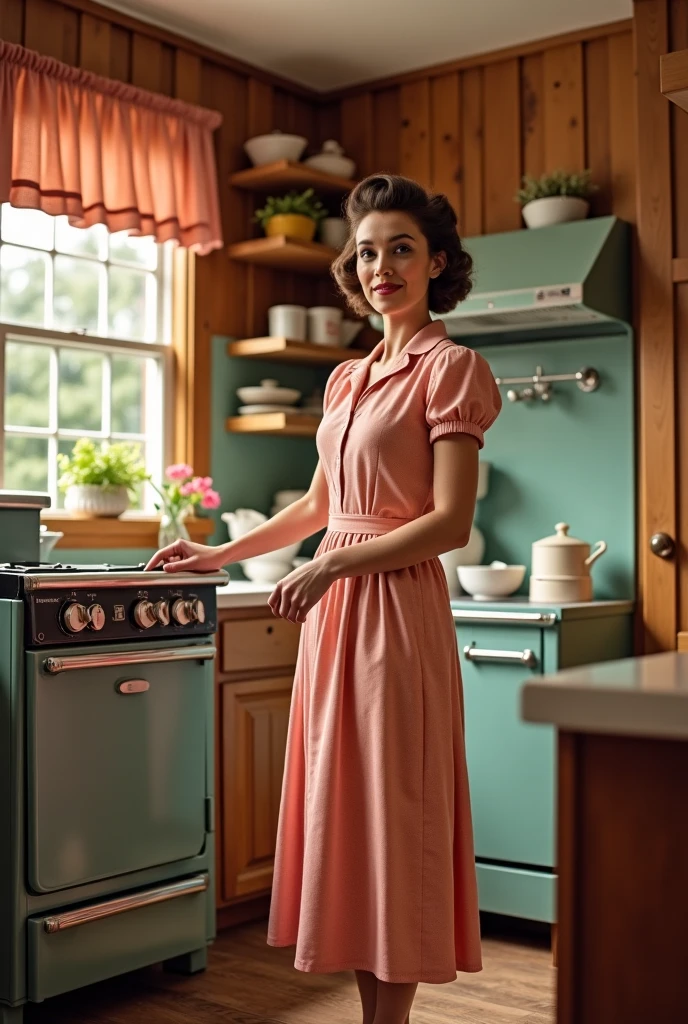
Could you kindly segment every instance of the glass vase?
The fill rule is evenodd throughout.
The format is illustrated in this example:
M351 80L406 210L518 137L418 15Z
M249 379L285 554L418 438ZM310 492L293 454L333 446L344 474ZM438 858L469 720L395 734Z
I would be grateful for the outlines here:
M185 513L181 512L174 514L166 510L162 510L158 534L158 549L162 548L180 539L190 540L190 536L184 522Z

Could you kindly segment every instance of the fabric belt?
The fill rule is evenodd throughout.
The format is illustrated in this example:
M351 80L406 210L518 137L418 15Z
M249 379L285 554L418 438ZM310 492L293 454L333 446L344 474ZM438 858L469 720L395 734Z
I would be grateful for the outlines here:
M374 515L352 514L329 514L327 529L331 531L359 534L374 534L379 535L388 533L400 526L414 521L414 518L383 517Z

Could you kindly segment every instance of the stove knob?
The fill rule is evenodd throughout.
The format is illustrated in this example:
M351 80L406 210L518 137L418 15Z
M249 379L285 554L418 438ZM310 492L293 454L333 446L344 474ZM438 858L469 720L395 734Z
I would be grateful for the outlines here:
M102 629L105 623L105 613L103 607L97 603L93 603L88 609L88 628L95 631L98 631Z
M153 603L148 600L139 600L134 607L134 620L139 627L146 629L151 627L156 624L157 620Z
M187 625L192 621L190 605L190 602L180 598L175 600L172 606L172 618L180 625Z
M201 624L205 622L205 610L204 605L201 599L195 598L189 602L192 620Z
M168 626L170 622L170 613L168 601L161 599L154 604L154 614L158 623L163 626Z
M86 627L89 617L87 608L82 604L76 602L72 602L64 609L63 616L63 623L67 631L74 633L78 633Z

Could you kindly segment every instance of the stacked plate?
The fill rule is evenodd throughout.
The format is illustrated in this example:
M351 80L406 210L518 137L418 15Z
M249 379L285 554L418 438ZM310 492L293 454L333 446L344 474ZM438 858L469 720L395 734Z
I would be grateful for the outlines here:
M294 407L301 397L301 392L296 389L281 387L278 381L273 379L262 379L259 386L245 386L237 389L237 394L242 403L238 410L239 414L246 415L273 412L296 412L301 411Z

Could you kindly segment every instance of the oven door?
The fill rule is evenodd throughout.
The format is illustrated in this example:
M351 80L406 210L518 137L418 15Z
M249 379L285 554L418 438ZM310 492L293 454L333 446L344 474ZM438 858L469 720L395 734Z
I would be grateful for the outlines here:
M208 748L212 741L212 659L216 650L209 637L192 643L180 641L141 645L126 644L30 651L26 653L28 841L28 882L34 892L50 892L199 855L205 842Z

